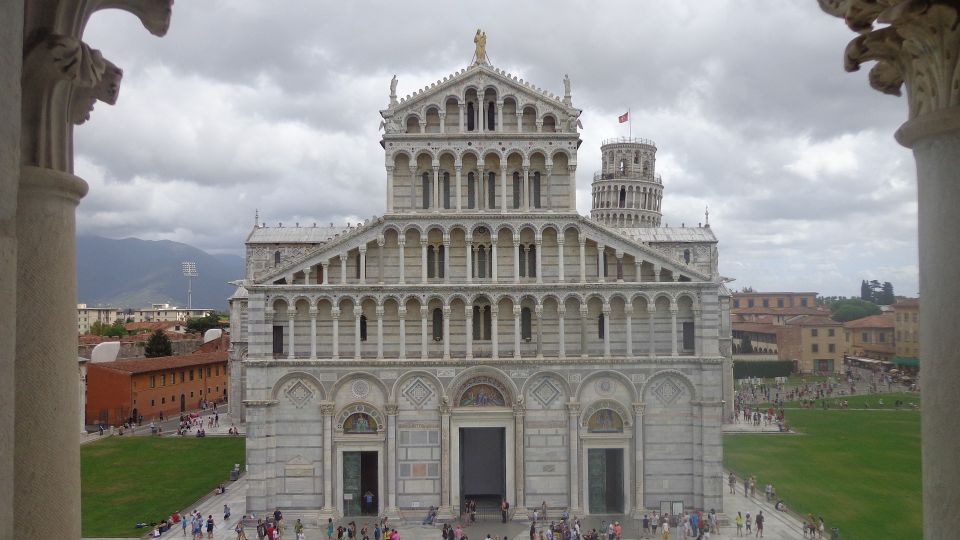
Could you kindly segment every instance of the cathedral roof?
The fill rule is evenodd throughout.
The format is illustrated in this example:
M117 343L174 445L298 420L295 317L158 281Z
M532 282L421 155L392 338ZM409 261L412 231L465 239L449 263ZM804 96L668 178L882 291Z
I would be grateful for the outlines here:
M246 242L250 244L264 244L309 243L318 244L327 242L351 228L343 226L277 227L264 226L255 227L248 236Z
M618 231L623 235L635 240L643 242L717 242L717 238L709 227L692 227L688 228L684 227L679 228L659 227L641 227L637 228L619 228Z

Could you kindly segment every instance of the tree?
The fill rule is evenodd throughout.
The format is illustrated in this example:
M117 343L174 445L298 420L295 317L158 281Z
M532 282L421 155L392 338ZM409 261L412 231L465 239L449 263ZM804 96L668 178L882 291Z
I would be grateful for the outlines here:
M883 284L876 303L880 305L890 305L894 304L896 300L892 283L890 282L884 282Z
M103 336L109 326L100 321L94 321L91 325L88 333L94 335Z
M860 299L866 301L872 301L872 292L868 283L866 280L862 280L860 296Z
M846 322L866 317L872 315L876 315L881 313L880 307L873 303L855 298L839 300L830 304L831 313L831 317L838 322Z
M740 351L743 354L752 354L753 352L752 342L749 334L744 334L741 340L741 344Z
M173 353L171 341L162 330L158 329L149 338L145 347L145 357L151 358L155 357L172 356Z
M187 332L202 334L212 328L219 328L219 315L216 313L212 313L204 317L194 318L188 318L186 328Z
M746 286L742 288L741 292L744 293L754 293L755 291L753 287L751 286Z
M123 322L120 320L116 320L112 325L108 326L104 325L104 332L102 335L114 337L120 337L124 336L128 334L125 327Z

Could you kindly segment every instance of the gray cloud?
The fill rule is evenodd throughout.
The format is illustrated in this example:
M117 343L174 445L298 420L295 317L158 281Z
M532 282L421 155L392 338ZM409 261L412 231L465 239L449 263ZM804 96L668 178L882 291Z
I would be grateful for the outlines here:
M457 3L397 2L221 2L178 2L169 34L158 41L124 13L97 13L84 38L126 71L118 105L98 107L89 123L76 130L77 170L93 187L78 211L78 227L84 233L182 240L211 251L240 252L256 207L270 223L352 222L382 212L385 175L377 128L392 74L398 74L400 95L408 94L466 66L472 53L474 29L484 27L493 64L558 94L564 72L572 78L575 104L584 109L579 160L579 209L589 211L589 177L600 166L600 140L627 133L615 118L630 107L634 134L658 142L658 169L665 181L664 220L674 226L700 223L706 204L721 242L723 272L742 284L764 289L813 289L829 294L855 294L861 278L891 279L901 294L917 292L916 193L912 158L891 136L905 116L906 103L869 89L865 73L843 74L841 53L853 34L807 0L788 2L550 3L491 1L474 10Z

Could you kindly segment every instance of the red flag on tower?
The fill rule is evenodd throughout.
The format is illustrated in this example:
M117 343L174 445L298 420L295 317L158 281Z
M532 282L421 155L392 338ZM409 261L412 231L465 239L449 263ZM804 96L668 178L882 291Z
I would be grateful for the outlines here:
M629 119L629 110L628 112L623 114L618 117L619 123L624 123L628 121Z

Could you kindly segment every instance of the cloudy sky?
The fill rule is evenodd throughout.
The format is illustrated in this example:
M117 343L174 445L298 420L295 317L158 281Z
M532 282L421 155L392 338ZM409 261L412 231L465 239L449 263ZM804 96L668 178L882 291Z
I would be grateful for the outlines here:
M379 144L379 109L387 106L390 76L397 74L401 97L468 65L476 27L486 30L491 63L560 95L564 72L572 79L574 105L583 109L578 172L580 213L589 213L589 180L600 165L600 140L626 134L616 115L632 110L633 134L657 141L659 171L665 180L664 223L697 225L709 204L711 224L720 240L722 273L758 290L799 290L855 296L862 278L893 282L898 295L915 295L918 291L915 171L910 153L895 143L891 134L907 116L904 99L879 94L868 87L866 72L845 74L841 54L853 35L842 22L819 11L815 0L620 2L345 2L180 0L168 36L157 40L125 12L99 12L88 26L84 39L125 71L119 101L113 108L99 103L89 122L76 130L76 172L92 185L77 214L80 233L183 241L211 252L242 253L242 241L253 225L255 208L269 224L348 222L383 213L384 154Z

